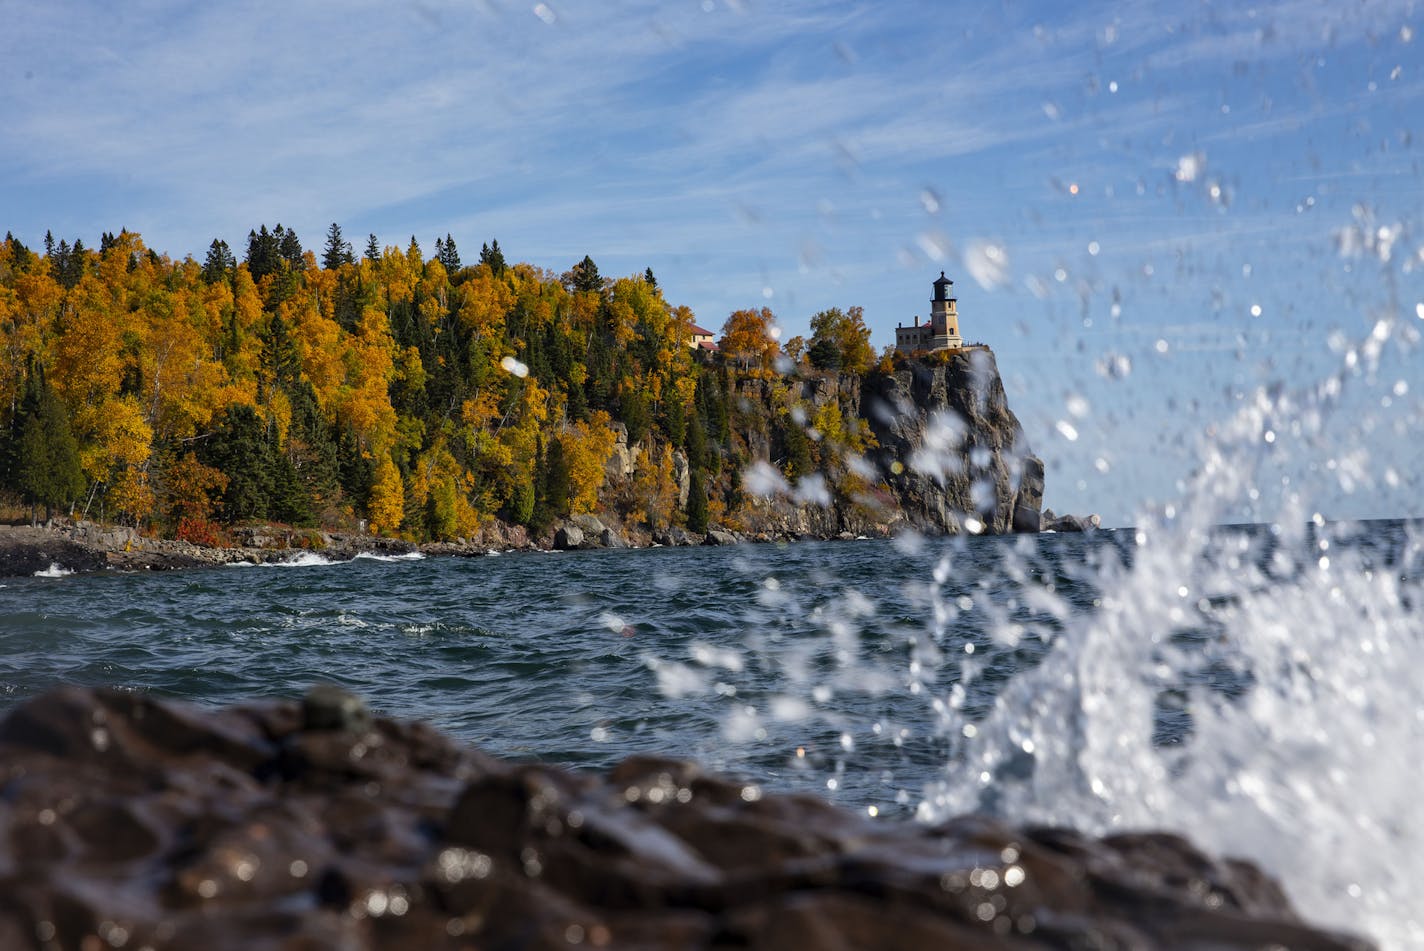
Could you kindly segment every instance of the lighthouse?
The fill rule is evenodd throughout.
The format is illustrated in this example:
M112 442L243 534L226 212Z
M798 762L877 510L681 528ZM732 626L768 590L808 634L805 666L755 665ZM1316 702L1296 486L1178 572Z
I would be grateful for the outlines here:
M917 316L912 326L896 325L896 350L907 355L920 351L958 350L962 348L963 342L960 333L956 299L952 295L953 281L947 278L942 270L940 278L933 282L933 291L929 322L921 324Z

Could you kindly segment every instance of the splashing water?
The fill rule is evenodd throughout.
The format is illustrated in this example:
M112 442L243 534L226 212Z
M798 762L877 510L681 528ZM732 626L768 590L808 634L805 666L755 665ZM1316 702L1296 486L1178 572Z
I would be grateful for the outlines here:
M1369 936L1386 948L1424 947L1424 923L1415 894L1424 872L1424 816L1413 806L1415 765L1424 758L1424 704L1414 671L1424 667L1419 607L1424 595L1424 522L1392 523L1386 542L1370 523L1328 523L1290 491L1266 524L1223 529L1237 511L1262 512L1264 490L1284 467L1322 460L1345 493L1368 492L1399 477L1391 467L1373 465L1368 447L1341 440L1335 420L1357 411L1349 392L1381 386L1398 398L1394 409L1418 419L1422 407L1401 405L1409 392L1379 372L1388 349L1408 361L1420 337L1410 326L1385 319L1355 345L1342 345L1340 372L1304 391L1264 385L1200 446L1200 466L1177 504L1165 506L1073 567L1047 568L1030 542L1005 543L995 579L966 594L954 542L916 589L933 616L928 630L907 631L909 671L895 668L898 655L878 649L864 621L878 610L852 589L818 608L825 641L772 651L764 633L747 636L748 656L780 665L785 692L762 706L738 706L727 718L723 736L733 743L763 743L777 722L818 722L842 739L825 785L834 792L850 771L875 767L857 751L855 737L867 733L852 698L909 692L933 708L945 767L914 810L927 823L968 811L989 811L1017 821L1059 824L1097 833L1147 828L1178 830L1214 853L1251 859L1279 879L1307 919ZM649 660L667 693L705 692L715 678L705 670ZM805 600L768 577L758 599L764 628L782 611L805 612ZM988 632L992 645L1024 659L1009 677L976 657L971 628ZM929 547L906 535L900 551L913 554ZM1372 426L1351 427L1351 439L1365 439ZM895 728L877 719L873 733Z
M1384 322L1358 348L1347 348L1341 373L1301 395L1262 390L1202 450L1203 462L1181 505L1140 523L1125 559L1112 547L1089 571L1098 593L1095 610L1079 611L1023 568L1020 595L1034 598L1056 623L1022 631L1052 644L1041 665L1010 680L981 721L964 712L965 682L937 705L942 733L952 739L949 768L919 806L918 816L927 821L985 808L1019 820L1062 824L1098 833L1133 828L1178 829L1214 852L1253 859L1282 880L1295 903L1312 919L1369 934L1388 948L1424 947L1424 915L1418 913L1417 884L1424 876L1424 819L1414 805L1414 767L1424 756L1424 704L1414 672L1424 666L1419 610L1424 576L1424 527L1405 522L1397 548L1381 555L1360 523L1329 525L1290 496L1274 525L1230 531L1214 528L1242 497L1256 498L1262 448L1285 426L1311 451L1328 449L1344 489L1369 490L1369 455L1359 447L1327 446L1327 428L1349 383L1373 377L1388 340L1410 351L1415 337ZM1186 724L1180 742L1160 742L1164 707Z

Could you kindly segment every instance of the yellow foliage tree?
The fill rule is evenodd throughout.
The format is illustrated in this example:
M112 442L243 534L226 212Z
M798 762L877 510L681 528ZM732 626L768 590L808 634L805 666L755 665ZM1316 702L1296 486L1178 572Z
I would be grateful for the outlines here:
M382 456L377 464L368 504L369 525L372 531L378 534L397 532L404 517L405 492L399 471L388 456Z
M589 419L575 423L567 428L561 440L569 474L569 492L570 510L572 514L583 514L595 511L598 501L598 494L604 483L606 465L612 454L617 439L609 414L601 410L591 413Z

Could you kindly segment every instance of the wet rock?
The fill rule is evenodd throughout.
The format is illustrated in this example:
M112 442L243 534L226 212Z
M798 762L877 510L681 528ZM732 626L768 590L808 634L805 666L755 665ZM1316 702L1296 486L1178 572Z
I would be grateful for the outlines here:
M737 544L738 540L734 534L726 531L715 529L711 529L704 535L703 545L722 546Z
M60 571L77 572L97 570L106 566L106 559L103 552L87 545L61 537L44 529L14 528L6 526L7 530L0 534L0 577L32 576L40 572Z
M563 525L554 533L553 548L560 550L572 550L582 547L585 540L583 531L577 525Z
M668 547L689 546L702 544L702 536L687 531L681 528L674 526L665 529L661 529L653 533L652 538L654 543Z
M369 727L371 719L369 711L361 698L335 685L321 684L312 687L302 700L303 727L308 730L363 730Z
M1064 533L1079 533L1098 528L1101 521L1099 516L1095 514L1084 517L1072 515L1056 515L1051 508L1044 511L1041 527L1041 531L1050 531Z
M0 948L150 947L158 951L266 948L420 949L605 947L802 949L931 948L1021 949L1360 949L1365 944L1303 925L1273 882L1248 863L1209 858L1180 837L1148 833L1093 839L1062 829L1018 828L971 815L930 827L851 814L812 797L777 794L670 759L634 756L602 775L501 762L454 744L426 726L367 716L359 700L332 687L314 691L301 703L263 703L212 711L120 691L62 688L19 706L0 722Z
M603 521L597 517L589 514L572 515L568 522L580 529L585 537L585 541L595 541L601 538L607 527Z
M1016 508L1013 515L1012 529L1016 533L1037 533L1041 531L1041 517L1038 511L1026 508Z

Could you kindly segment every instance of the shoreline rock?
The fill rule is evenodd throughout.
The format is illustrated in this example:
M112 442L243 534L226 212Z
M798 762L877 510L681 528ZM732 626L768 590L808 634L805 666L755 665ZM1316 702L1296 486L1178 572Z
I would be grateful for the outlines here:
M1247 861L1212 859L1178 836L1140 832L1096 839L1063 829L1016 827L972 814L934 826L854 815L812 797L768 792L756 784L708 774L694 763L638 755L601 774L506 762L457 744L425 725L372 716L360 700L333 687L316 688L303 702L260 702L211 711L128 691L61 687L12 709L0 724L0 946L10 948L118 946L166 949L563 947L885 949L970 947L1027 951L1073 947L1258 949L1267 945L1324 951L1368 948L1366 943L1301 923L1277 885Z

